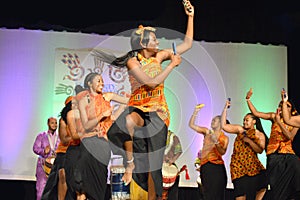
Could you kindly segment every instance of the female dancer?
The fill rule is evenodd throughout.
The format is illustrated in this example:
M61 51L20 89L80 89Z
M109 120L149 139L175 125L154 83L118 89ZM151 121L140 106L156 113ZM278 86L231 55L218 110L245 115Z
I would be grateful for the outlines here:
M132 93L128 104L129 106L113 124L108 133L108 137L112 145L113 154L123 155L126 169L122 179L128 185L131 181L130 188L130 195L131 199L147 199L151 200L162 196L163 187L161 171L168 129L170 115L164 93L164 81L174 68L181 63L181 59L180 55L188 50L192 47L193 37L193 30L194 8L189 1L185 1L184 6L186 15L188 16L187 28L185 37L182 43L176 47L177 51L175 56L171 49L158 50L159 43L155 34L155 28L141 26L132 32L131 39L131 46L132 50L122 57L117 58L113 55L99 51L94 51L94 55L105 62L109 63L116 66L126 66L129 72ZM166 68L162 70L161 63L167 60L172 60Z
M251 113L246 114L243 121L243 125L227 124L226 123L227 108L230 106L230 101L227 101L222 114L221 119L221 123L223 130L229 133L236 134L236 138L234 142L234 147L231 159L230 167L231 177L234 187L234 195L236 200L241 200L252 199L261 200L263 197L267 187L265 172L265 168L262 164L258 158L257 154L262 153L265 148L267 137L265 134L261 124L260 119L256 117Z
M296 156L294 151L292 148L292 141L296 134L299 129L287 124L283 121L281 109L282 109L283 101L280 101L276 112L261 112L256 110L250 99L253 93L252 88L247 92L246 98L248 106L251 111L255 116L266 120L270 120L272 124L270 136L269 143L267 147L267 165L268 191L266 192L265 199L272 200L296 199L297 196L299 200L300 184L300 170L298 157ZM297 113L292 104L285 99L287 108L289 106L289 115L296 115Z
M66 98L65 102L65 106L62 110L60 114L61 118L59 120L59 130L58 130L60 141L56 150L56 157L50 172L47 182L43 191L42 200L57 200L55 199L61 200L65 200L67 191L67 185L66 181L64 165L65 163L65 157L67 149L72 138L71 137L70 133L67 128L67 113L73 109L75 105L72 101L74 96L70 96Z
M75 178L77 196L81 199L102 200L105 198L107 183L107 178L108 172L107 168L111 155L111 151L106 134L112 123L124 109L129 99L113 93L101 93L104 85L103 80L101 75L96 73L89 73L85 78L84 82L85 94L84 96L80 98L79 103L80 118L84 132L81 136L76 134L72 135L73 138L79 138L81 141L77 163L74 174ZM121 104L117 111L113 113L113 109L110 104L110 101L115 101ZM75 128L72 132L76 133Z
M282 99L282 116L284 120L284 122L288 124L289 125L294 126L300 128L300 115L296 112L295 111L291 112L292 107L291 106L290 102L288 100L288 95L286 91L282 91L281 93Z
M227 182L227 176L223 158L222 157L226 152L229 140L222 130L221 125L221 116L216 116L212 119L211 124L211 129L204 127L196 125L195 122L196 117L204 104L200 104L195 107L194 111L189 121L189 127L196 131L196 132L204 135L203 147L201 151L200 171L200 175L202 183L202 190L204 198L206 200L224 199Z

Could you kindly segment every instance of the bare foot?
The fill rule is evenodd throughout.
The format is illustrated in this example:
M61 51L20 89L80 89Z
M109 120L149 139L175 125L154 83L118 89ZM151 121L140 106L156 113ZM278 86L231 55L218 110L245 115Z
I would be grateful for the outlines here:
M127 185L131 182L132 178L132 172L135 167L134 163L133 162L128 164L127 165L127 166L125 170L125 172L122 178L122 182L123 180L126 186Z

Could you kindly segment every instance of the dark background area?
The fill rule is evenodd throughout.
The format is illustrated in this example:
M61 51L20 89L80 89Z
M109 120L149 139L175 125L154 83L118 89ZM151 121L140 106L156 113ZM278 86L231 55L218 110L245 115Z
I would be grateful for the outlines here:
M184 33L186 25L186 17L183 11L182 5L180 0L163 0L141 1L134 0L128 1L109 1L69 1L42 1L36 2L24 1L20 2L12 1L5 2L5 5L1 5L0 20L0 28L15 29L21 28L35 30L46 30L76 32L114 35L129 29L135 28L140 24L166 28ZM288 56L288 91L289 97L295 104L299 112L300 110L300 95L298 71L298 66L300 54L300 10L299 1L295 0L254 0L250 1L234 0L190 0L195 8L195 34L194 39L197 41L216 42L255 43L287 46ZM33 199L35 182L29 181L0 181L0 186L3 194L10 195L12 199ZM300 156L300 134L297 134L294 143L296 153ZM182 190L189 199L194 199L189 195L195 195L187 188ZM262 80L262 84L267 84Z

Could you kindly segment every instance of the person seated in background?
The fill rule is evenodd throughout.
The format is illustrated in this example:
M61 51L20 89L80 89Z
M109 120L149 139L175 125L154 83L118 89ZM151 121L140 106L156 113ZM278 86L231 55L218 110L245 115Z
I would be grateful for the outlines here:
M174 179L175 179L173 183L170 183L170 188L168 184L169 183L164 183L164 178L163 179L163 185L166 185L163 189L163 200L169 199L172 200L177 200L178 198L178 186L180 177L179 176L179 171L177 165L175 164L176 160L180 157L182 153L182 149L181 144L179 138L175 133L170 130L168 130L167 140L166 145L165 154L164 152L163 166L164 164L167 171L169 167L176 168L178 173L174 174ZM164 175L164 167L162 171L164 177Z

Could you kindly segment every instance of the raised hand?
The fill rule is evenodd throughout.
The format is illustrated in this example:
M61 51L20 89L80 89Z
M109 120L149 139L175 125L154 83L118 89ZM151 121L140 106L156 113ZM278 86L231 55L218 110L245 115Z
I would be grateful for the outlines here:
M247 92L246 99L250 99L253 93L252 88L249 88L251 89Z
M184 6L185 12L188 16L194 16L194 8L189 0L183 0L182 2Z
M195 107L195 111L198 111L206 105L202 103L201 104L197 104Z
M226 108L230 107L231 103L231 101L227 100L226 99L225 108Z
M282 88L281 93L282 101L287 102L288 101L288 97L287 92L283 89Z

